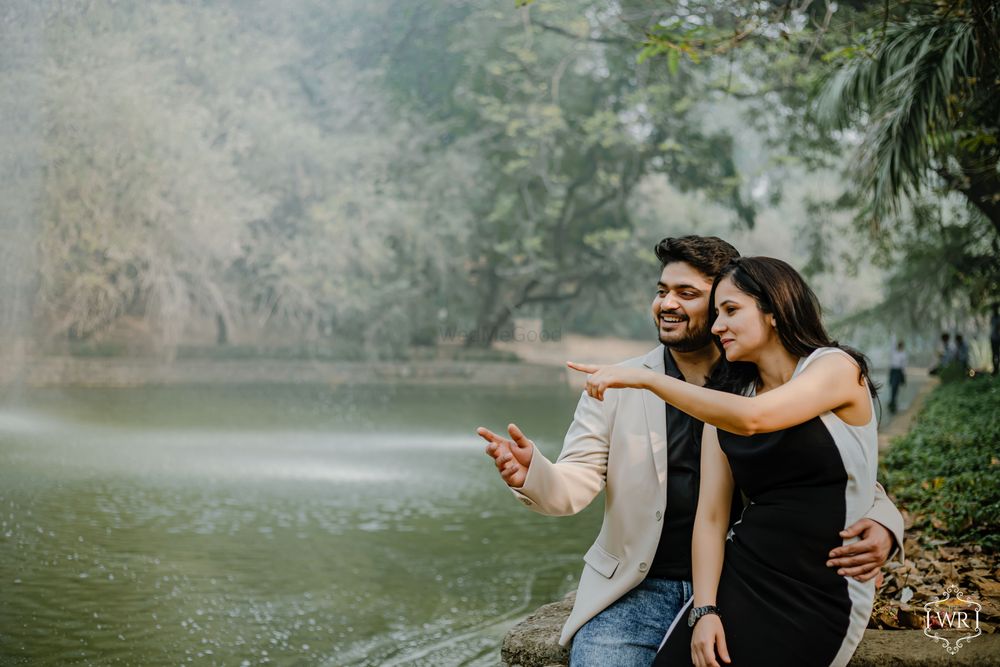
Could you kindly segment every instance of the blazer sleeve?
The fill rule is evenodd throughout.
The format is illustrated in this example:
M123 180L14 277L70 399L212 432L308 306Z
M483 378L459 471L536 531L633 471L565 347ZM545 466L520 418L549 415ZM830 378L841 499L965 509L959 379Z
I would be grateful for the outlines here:
M576 514L587 506L605 487L611 428L609 415L614 414L614 405L617 401L619 390L608 390L602 403L583 392L577 406L572 423L565 437L562 451L554 463L548 460L536 447L523 486L510 489L518 499L532 510L545 515L558 516Z
M875 488L875 499L871 508L865 517L877 522L890 531L895 539L897 548L890 554L890 559L898 558L900 562L904 561L903 541L904 537L904 521L900 512L888 497L883 487L876 481Z

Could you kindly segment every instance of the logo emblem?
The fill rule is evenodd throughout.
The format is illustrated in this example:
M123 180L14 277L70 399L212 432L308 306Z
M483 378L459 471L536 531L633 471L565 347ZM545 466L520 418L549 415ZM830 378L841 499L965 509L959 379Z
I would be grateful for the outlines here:
M962 591L956 586L948 586L944 597L924 604L925 620L924 635L942 643L944 649L951 655L955 655L964 643L982 634L979 621L980 604L974 600L964 597Z

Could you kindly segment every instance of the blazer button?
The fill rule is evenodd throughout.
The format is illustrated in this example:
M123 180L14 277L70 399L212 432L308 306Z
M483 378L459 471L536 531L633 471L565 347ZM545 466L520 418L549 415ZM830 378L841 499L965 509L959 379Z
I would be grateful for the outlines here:
M649 565L645 562L641 562L638 567L639 571L643 572L647 571Z
M655 513L655 517L657 521L660 521L662 518L662 512L658 510Z
M530 499L526 498L521 498L522 502L526 505L531 505L532 503L532 501Z

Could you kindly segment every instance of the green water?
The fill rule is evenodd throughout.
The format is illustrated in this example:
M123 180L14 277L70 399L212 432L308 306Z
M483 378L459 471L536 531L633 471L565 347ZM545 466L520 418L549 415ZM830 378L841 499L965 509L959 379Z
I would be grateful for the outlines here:
M573 588L582 565L581 556L598 531L600 501L578 517L556 519L535 515L513 499L495 472L473 429L480 424L498 428L515 419L550 457L557 453L578 396L566 389L519 391L510 390L340 389L284 386L165 388L26 392L0 409L0 663L38 665L279 665L498 664L500 639L514 621Z

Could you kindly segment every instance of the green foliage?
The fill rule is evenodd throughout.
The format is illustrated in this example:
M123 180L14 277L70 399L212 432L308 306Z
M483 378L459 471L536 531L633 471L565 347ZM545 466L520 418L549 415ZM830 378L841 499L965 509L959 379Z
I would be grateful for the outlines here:
M834 240L846 232L857 237L854 261L873 259L889 271L884 303L852 318L862 326L878 320L890 327L904 319L921 328L934 321L963 321L983 310L1000 286L1000 116L1000 5L992 0L944 0L933 3L805 3L800 10L787 3L730 4L697 1L663 8L640 56L658 56L669 72L695 70L693 62L678 57L677 45L691 46L709 68L725 73L725 93L748 104L747 121L766 136L776 158L768 175L780 184L782 171L843 169L852 186L844 195L810 202L811 215L800 231L810 255L807 270L820 278L834 263L828 261ZM846 212L855 216L855 229L830 227L830 221ZM966 203L966 211L954 207L955 194ZM684 31L694 28L700 31L688 39Z
M624 26L600 3L545 2L512 13L485 2L443 3L429 10L408 12L403 21L391 21L389 60L380 75L404 109L425 115L447 128L447 142L475 140L473 148L481 157L480 187L467 193L478 215L464 250L469 256L468 299L457 308L473 312L480 341L488 342L516 313L545 313L600 291L619 292L628 279L617 257L634 255L638 246L631 211L634 190L650 173L667 173L677 189L700 191L731 208L745 225L752 225L755 211L745 196L742 178L735 164L733 139L727 133L707 130L697 100L707 81L703 73L662 72L636 61L639 30ZM426 62L441 74L432 86L425 85ZM418 48L420 67L411 59Z
M2 27L9 56L0 67L6 100L4 108L32 123L10 127L1 138L14 151L4 192L21 195L18 216L37 233L37 273L27 279L39 346L63 350L68 341L95 346L124 337L171 354L189 340L217 340L237 354L281 340L306 345L345 339L356 340L365 357L390 356L411 345L434 345L443 325L478 331L485 342L516 314L540 315L602 291L618 296L651 239L637 239L631 211L636 187L652 172L668 173L677 189L702 192L733 209L745 225L754 220L728 133L707 129L698 103L706 73L662 72L636 62L635 49L645 31L667 38L657 27L624 25L603 2L523 3L520 9L484 0L448 0L427 6L368 0L294 1L277 10L265 4L69 2L50 12L36 12L28 0L17 0ZM23 167L31 152L46 169ZM692 41L698 32L679 25L681 37Z
M677 76L680 67L681 57L685 56L692 63L698 65L701 61L700 49L705 45L705 39L709 32L705 26L700 25L688 26L678 16L658 24L647 34L643 47L638 56L638 62L642 64L646 59L666 55L668 68L672 76Z
M978 377L938 387L928 399L909 434L895 441L883 461L887 486L902 507L917 517L917 527L955 542L976 542L991 550L1000 548L1000 465L1000 379L995 377Z
M0 137L10 149L2 190L24 229L36 226L38 258L6 252L4 261L35 273L15 290L32 302L38 341L93 343L144 336L167 352L190 340L219 340L222 347L321 346L350 339L364 358L399 356L403 347L437 345L442 326L477 331L484 342L518 316L556 318L594 333L645 331L643 307L628 313L652 263L649 243L668 231L689 234L705 217L745 230L754 226L759 206L807 172L841 165L852 136L812 123L805 112L810 92L832 67L841 67L845 95L911 95L906 107L884 97L845 107L844 123L885 122L889 136L928 135L927 156L950 153L942 181L953 191L991 185L966 168L998 152L995 126L974 121L993 100L970 80L992 53L961 11L922 42L905 36L921 7L893 3L887 12L863 2L817 3L626 0L622 2L449 0L420 4L380 0L292 1L277 9L265 3L69 2L40 13L29 0L15 0L0 29L6 48L0 68L4 110L17 120ZM891 284L955 301L952 285L981 305L996 286L995 251L982 218L941 216L932 225L905 210L883 224L873 246L907 270ZM833 210L808 208L807 269L819 276L830 268ZM705 216L645 205L653 181L675 192L696 193ZM923 154L872 142L874 169L902 169ZM746 166L760 134L773 154L760 168ZM765 192L751 191L748 175L755 169Z
M4 89L39 98L35 115L37 152L47 167L33 172L39 193L24 221L37 232L38 260L32 307L39 344L61 349L64 341L87 340L97 348L116 331L147 340L168 355L195 330L217 329L222 344L260 343L277 337L308 343L321 339L352 339L365 357L388 356L419 338L434 338L440 310L462 262L467 200L462 198L476 172L475 157L462 145L426 154L436 129L393 113L383 95L353 65L346 54L362 39L340 22L340 11L361 11L345 2L323 9L301 1L275 12L264 5L233 12L222 3L123 5L98 1L86 10L71 3L38 19L38 34L7 42L21 67L0 69ZM400 327L399 303L418 303ZM30 57L38 41L48 45L43 57ZM316 24L327 26L320 39L310 33Z
M966 314L986 311L1000 284L1000 242L985 217L969 212L961 202L924 197L908 206L905 220L885 225L881 233L873 237L865 252L886 269L882 300L872 307L856 313L838 323L842 328L851 330L880 319L911 331L920 331L929 322L963 321Z
M860 112L864 111L868 119L860 156L861 187L870 194L870 214L876 217L898 212L902 198L918 193L928 181L935 157L939 161L955 148L957 124L968 124L968 114L961 104L970 97L970 81L976 74L976 52L973 27L965 20L948 20L933 15L918 17L890 26L885 35L872 36L873 52L853 48L845 65L835 72L817 100L817 113L820 120L842 129L851 126Z

